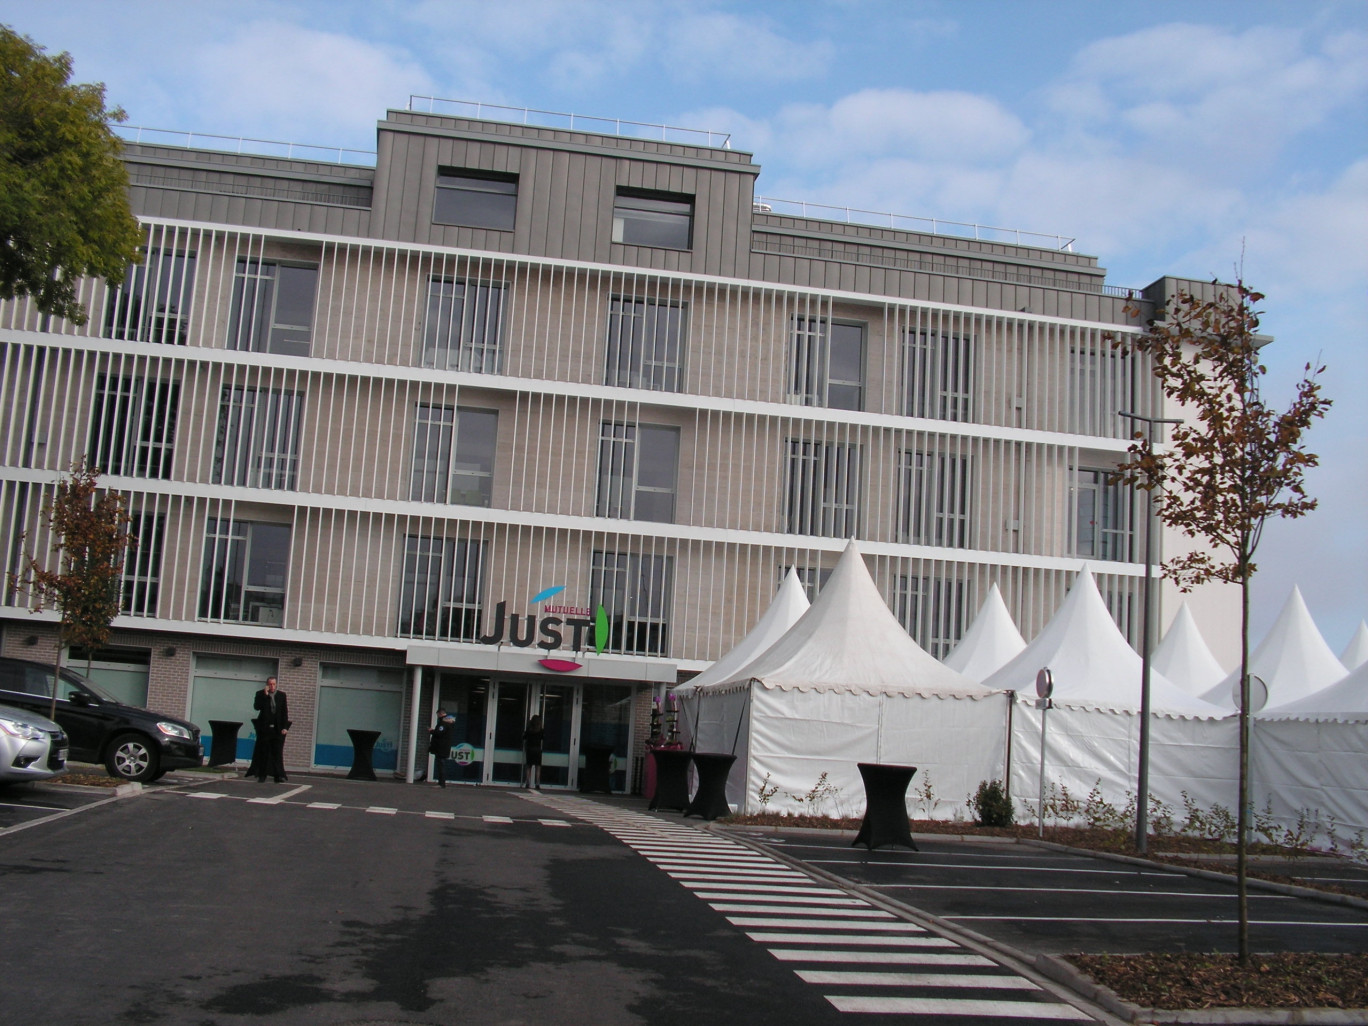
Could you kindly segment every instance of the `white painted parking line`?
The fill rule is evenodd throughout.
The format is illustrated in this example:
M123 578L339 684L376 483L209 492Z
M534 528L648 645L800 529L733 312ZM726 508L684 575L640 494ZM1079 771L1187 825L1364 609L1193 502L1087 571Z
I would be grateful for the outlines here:
M874 972L839 970L800 970L794 972L807 983L830 986L903 986L907 987L976 988L1039 991L1039 986L1016 975L888 972Z
M1057 874L1088 874L1118 876L1147 876L1171 878L1176 874L1170 871L1158 871L1132 870L1122 867L1115 869L1090 869L1031 866L1003 867L1005 872L1019 873L1034 872ZM878 868L905 869L912 867L920 869L970 869L984 873L985 867L974 864L943 864L925 865L918 863L866 862L860 859L828 859L824 860L803 860L810 865L856 865L866 869Z
M825 995L826 999L841 1012L916 1015L950 1015L981 1018L989 1017L1049 1019L1064 1019L1078 1021L1094 1021L1093 1017L1068 1004L1027 1001L998 1001L946 998L916 997L874 997Z
M311 802L305 807L312 809L335 810L341 808L340 803L320 802Z
M455 814L451 812L429 810L424 813L425 818L445 820L455 820Z
M1238 919L1217 917L1199 918L1174 918L1078 917L1009 916L964 915L947 915L940 918L955 921L985 920L1009 922L1073 922L1086 923L1090 922L1124 924L1185 924L1232 925L1237 923ZM1332 921L1251 920L1248 925L1255 926L1368 928L1368 922Z
M786 928L816 930L869 930L895 932L920 931L921 928L902 920L882 921L877 920L854 922L836 919L777 919L727 916L728 921L739 928Z
M185 796L190 797L204 799L219 799L229 797L226 794L217 792L185 792Z
M364 812L381 815L395 815L399 812L397 808L372 806L365 809Z
M572 825L567 821L559 819L541 819L537 820L543 825L550 827L564 827L568 828Z
M850 897L823 897L806 894L779 893L775 894L750 893L746 895L756 902L762 902L769 906L782 904L807 906L815 909L820 906L836 906L859 907L868 905L862 899ZM735 893L719 893L696 891L695 896L707 901L734 901L743 896Z
M814 950L771 948L771 954L780 961L806 963L846 963L861 964L914 965L940 967L990 967L996 964L985 957L960 950L952 952L936 951L869 951L820 949Z
M958 944L952 940L935 936L924 931L920 934L884 935L830 934L782 932L748 932L747 936L758 943L771 944L791 944L822 945L834 948L859 948L865 946L911 948L947 947L958 948ZM858 954L858 950L851 952Z
M1119 896L1132 896L1149 898L1166 897L1180 898L1185 900L1202 898L1209 899L1234 900L1237 896L1236 892L1219 893L1192 891L1121 890L1108 888L1083 888L1025 887L947 884L904 883L874 885L881 891L898 889L907 890L978 891L1036 894L1101 894ZM1249 900L1295 900L1291 895L1260 893L1249 893Z
M721 903L711 905L717 911L727 913L744 913L782 915L816 915L857 919L893 919L891 913L873 908L867 905L861 908L840 908L803 906L795 907L773 904L728 904Z
M510 817L494 815L483 815L482 820L487 823L511 824L515 821Z

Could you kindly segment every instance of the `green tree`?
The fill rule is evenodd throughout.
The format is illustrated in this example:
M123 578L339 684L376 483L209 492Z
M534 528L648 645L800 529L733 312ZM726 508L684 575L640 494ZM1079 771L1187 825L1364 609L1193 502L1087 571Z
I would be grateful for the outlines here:
M86 321L86 312L76 295L81 276L101 276L116 286L123 282L128 264L136 261L143 234L127 203L128 176L120 158L121 143L108 124L125 118L123 110L106 108L103 84L70 84L71 55L46 56L43 48L5 26L0 26L0 300L31 295L38 310L80 324Z
M11 586L35 598L34 613L50 605L60 612L59 634L50 717L55 715L63 647L78 646L92 652L108 643L111 622L120 610L123 565L126 549L137 541L128 532L129 520L122 495L98 489L99 470L80 463L72 468L70 478L59 483L52 502L43 508L58 568L27 553L21 573L9 573Z
M1239 741L1239 802L1237 852L1240 961L1249 957L1246 853L1249 807L1250 684L1249 679L1249 590L1256 567L1254 556L1266 524L1273 518L1298 518L1315 509L1318 501L1305 493L1304 471L1318 464L1318 457L1306 449L1305 436L1314 420L1323 417L1332 402L1320 395L1319 377L1325 368L1307 364L1290 405L1281 413L1268 406L1260 387L1267 368L1260 361L1259 304L1265 297L1239 282L1232 286L1213 282L1213 299L1203 299L1181 292L1170 302L1164 318L1151 321L1146 332L1138 337L1113 337L1112 345L1147 353L1165 396L1181 405L1185 421L1173 429L1168 447L1152 448L1138 433L1117 476L1151 493L1160 522L1208 545L1165 562L1164 573L1184 591L1213 580L1237 584L1241 591L1241 625Z

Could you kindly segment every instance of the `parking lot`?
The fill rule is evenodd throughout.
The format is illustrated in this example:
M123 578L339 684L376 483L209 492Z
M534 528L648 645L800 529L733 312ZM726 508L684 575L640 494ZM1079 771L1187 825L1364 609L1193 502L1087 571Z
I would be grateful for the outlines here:
M918 839L919 851L885 847L870 853L850 846L851 836L827 837L736 829L734 835L756 841L780 855L935 916L948 923L1033 954L1236 951L1237 897L1234 881L1212 880L1161 867L1044 848L1032 844ZM1250 885L1249 904L1251 945L1258 951L1361 951L1368 947L1368 910L1340 903L1272 892ZM1289 874L1347 880L1348 886L1368 888L1368 870L1344 860L1313 860L1278 869Z

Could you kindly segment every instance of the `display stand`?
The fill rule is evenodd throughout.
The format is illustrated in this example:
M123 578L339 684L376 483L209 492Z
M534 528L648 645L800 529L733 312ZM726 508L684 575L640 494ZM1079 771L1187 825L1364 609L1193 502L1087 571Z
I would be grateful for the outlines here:
M888 844L900 844L919 851L912 838L906 806L906 791L917 768L912 766L861 763L856 763L863 780L866 797L866 812L858 834L851 846L863 844L870 850Z

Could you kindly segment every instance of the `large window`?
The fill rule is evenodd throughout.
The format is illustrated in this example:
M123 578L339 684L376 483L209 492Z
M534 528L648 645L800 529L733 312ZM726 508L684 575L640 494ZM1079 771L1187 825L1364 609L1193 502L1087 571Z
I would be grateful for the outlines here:
M973 415L972 396L974 363L974 350L972 338L927 331L908 330L904 335L903 358L904 415L953 421L970 421Z
M790 439L788 443L788 479L786 511L786 529L789 533L849 539L857 534L861 467L860 451L858 445Z
M105 311L104 334L108 337L122 340L183 345L187 343L188 317L192 297L195 272L195 255L154 248L146 251L142 263L129 265L123 286L109 293Z
M605 385L643 388L662 391L681 391L683 354L687 326L687 312L684 304L648 299L614 297L610 302Z
M1119 411L1138 411L1139 386L1136 379L1134 358L1131 353L1121 350L1075 348L1069 354L1069 388L1066 430L1075 433L1113 437L1125 437L1132 426L1130 422L1118 416Z
M498 415L493 411L419 403L415 409L415 428L410 493L412 500L489 507L491 503Z
M309 356L318 273L317 266L281 263L240 257L237 264L232 303L229 348L297 356Z
M966 628L969 610L967 584L964 580L925 576L900 575L897 582L896 615L910 635L922 648L937 659L944 659L959 642Z
M224 385L221 395L213 474L213 483L250 487L293 490L296 484L303 394L298 392Z
M665 655L669 649L669 626L672 597L673 560L671 556L594 551L591 571L590 602L593 608L604 607L609 623L608 649L619 653Z
M693 200L691 196L642 190L619 188L614 208L612 242L629 245L687 250L692 248Z
M517 176L455 169L440 169L437 176L432 217L433 223L439 224L512 231L515 224L518 184Z
M171 473L180 386L175 382L143 378L101 375L97 380L87 461L107 474L167 479Z
M201 619L280 626L283 622L286 583L288 579L291 529L289 525L211 518L207 522L199 613Z
M790 395L793 401L809 406L854 410L862 409L864 353L864 329L862 325L842 322L829 322L824 318L796 316L793 321L790 351Z
M1093 559L1131 561L1133 524L1131 491L1124 483L1109 481L1110 471L1081 469L1077 472L1074 505L1075 555Z
M465 641L475 641L480 635L481 601L486 550L486 542L465 539L407 536L398 615L399 636Z
M428 367L483 373L497 373L500 369L501 327L505 286L498 282L474 282L433 275L429 280L427 308L425 321L423 364Z
M670 523L674 521L679 439L677 428L604 422L601 426L596 515L606 517Z
M912 451L905 451L901 453L900 480L899 540L907 543L962 548L968 544L971 463L968 455Z
M164 545L165 518L163 514L133 508L129 513L128 530L133 542L125 552L121 584L121 613L134 616L156 617L158 613L161 562Z

